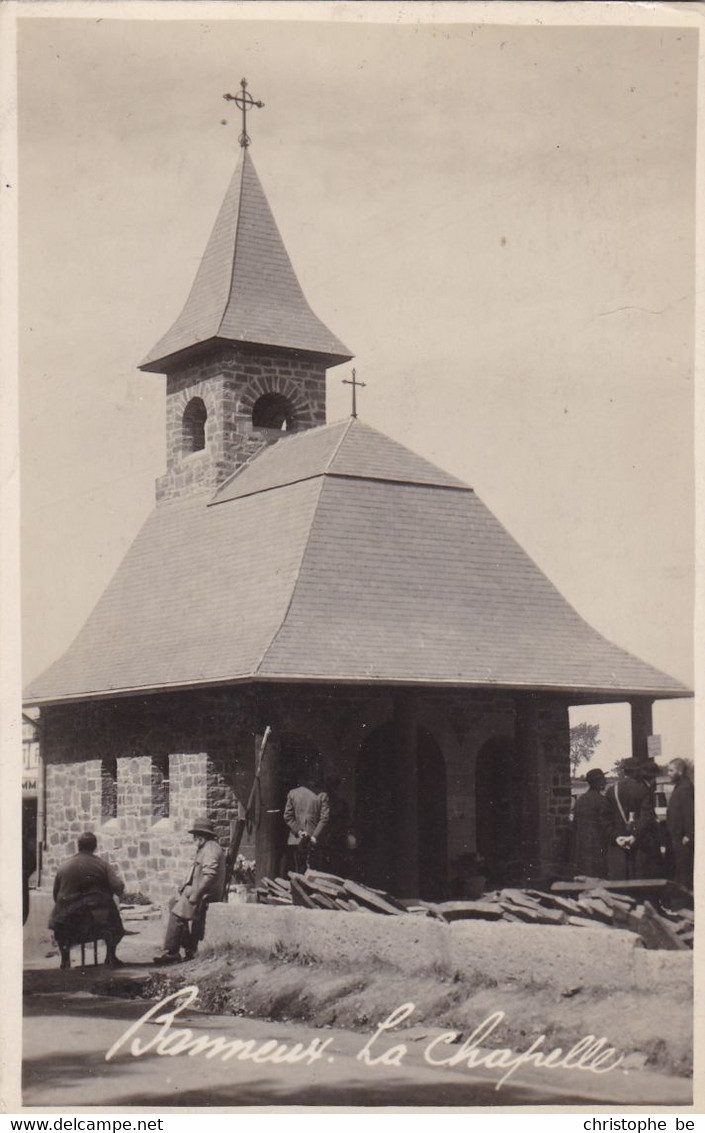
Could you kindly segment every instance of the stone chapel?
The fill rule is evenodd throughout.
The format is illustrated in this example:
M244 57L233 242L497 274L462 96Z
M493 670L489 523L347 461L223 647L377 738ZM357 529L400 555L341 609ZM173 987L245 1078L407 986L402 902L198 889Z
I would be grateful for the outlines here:
M653 700L691 695L686 687L604 639L581 618L485 506L471 487L355 418L326 423L326 372L353 355L308 307L256 172L246 139L185 307L139 368L166 376L167 466L156 485L156 505L69 651L26 689L26 705L40 708L46 827L40 834L48 877L85 829L95 830L100 850L118 865L130 889L161 902L175 890L193 853L187 828L196 815L208 813L225 844L237 804L249 795L259 737L271 727L249 850L256 856L258 876L277 873L284 829L281 814L287 791L311 765L329 783L356 841L350 875L401 896L439 897L449 893L473 854L480 853L494 882L531 881L564 873L570 796L569 706L627 701L631 707L634 756L646 758Z

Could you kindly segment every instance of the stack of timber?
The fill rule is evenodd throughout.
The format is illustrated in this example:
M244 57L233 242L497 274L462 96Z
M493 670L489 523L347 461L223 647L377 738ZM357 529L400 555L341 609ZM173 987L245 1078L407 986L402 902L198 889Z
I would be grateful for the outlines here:
M448 923L459 920L486 920L581 928L627 929L640 935L646 947L653 949L684 950L693 948L694 914L690 909L669 910L660 906L659 911L645 893L667 895L660 882L648 883L643 894L638 883L613 883L590 879L580 882L557 882L548 890L509 888L487 894L482 899L433 902L400 900L387 893L335 875L309 869L306 874L290 872L287 878L263 879L257 890L258 902L271 905L289 905L349 913L366 912L391 916L416 915L435 917Z
M258 903L278 905L295 905L314 909L321 908L333 911L350 912L364 911L394 916L417 913L425 916L434 915L425 904L402 902L386 892L372 888L355 881L319 871L309 870L304 874L289 871L288 878L263 878L256 890Z
M671 910L661 907L657 910L654 904L641 893L636 882L637 896L625 891L633 886L627 883L618 885L594 879L587 883L555 883L549 891L533 889L504 889L497 893L489 894L481 901L463 901L439 903L429 907L446 921L462 919L486 919L549 925L566 925L578 928L617 928L638 933L648 949L684 950L693 948L694 928L694 913L688 909Z

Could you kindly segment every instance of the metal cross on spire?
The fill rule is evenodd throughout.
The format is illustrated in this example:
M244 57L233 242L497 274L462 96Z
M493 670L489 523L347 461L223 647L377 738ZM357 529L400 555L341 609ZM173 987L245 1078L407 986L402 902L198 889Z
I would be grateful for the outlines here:
M366 388L366 383L356 381L356 371L354 367L352 370L352 380L344 379L342 380L342 384L347 384L352 386L352 409L351 416L357 420L356 390L359 388Z
M247 90L247 80L243 78L240 84L242 91L240 94L234 95L227 93L222 96L227 101L233 101L242 110L242 130L239 136L239 145L244 148L250 145L251 140L247 133L246 126L246 117L248 109L255 108L264 108L264 103L261 101L254 100Z

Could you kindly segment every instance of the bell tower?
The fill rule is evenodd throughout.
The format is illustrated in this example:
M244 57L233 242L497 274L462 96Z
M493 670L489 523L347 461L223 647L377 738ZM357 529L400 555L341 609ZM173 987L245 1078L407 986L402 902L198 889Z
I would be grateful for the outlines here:
M240 158L214 226L186 304L173 325L138 368L167 375L167 470L156 482L157 503L203 492L212 492L262 448L294 432L326 423L325 370L353 356L312 312L300 286L250 156L245 116L247 108L254 105L242 80L242 95L230 96L243 110Z

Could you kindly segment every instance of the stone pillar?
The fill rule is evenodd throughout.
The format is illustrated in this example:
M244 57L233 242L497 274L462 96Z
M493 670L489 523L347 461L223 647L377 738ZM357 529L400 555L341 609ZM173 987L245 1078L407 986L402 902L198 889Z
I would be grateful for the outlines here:
M517 842L521 845L522 870L526 880L539 877L542 871L542 861L548 854L546 831L546 819L542 788L542 767L538 703L537 697L532 694L516 696L516 748L520 766L520 779L523 796L521 831L517 831Z
M259 794L255 840L256 879L258 883L264 877L274 877L279 874L280 862L283 846L287 843L284 834L283 809L285 801L282 797L280 766L280 752L278 743L270 736L264 754L260 775ZM255 739L255 760L263 737L258 735Z
M653 734L653 720L652 715L653 699L642 698L631 701L632 758L642 761L646 761L648 757L647 737Z
M396 877L396 895L402 897L415 897L419 896L418 791L418 729L416 700L414 692L397 692L394 697L394 713L397 810L395 847L396 867L392 874Z

